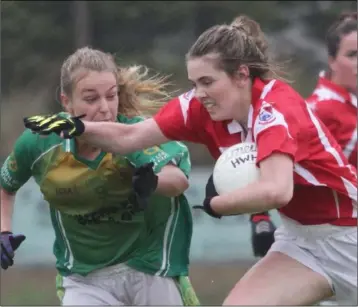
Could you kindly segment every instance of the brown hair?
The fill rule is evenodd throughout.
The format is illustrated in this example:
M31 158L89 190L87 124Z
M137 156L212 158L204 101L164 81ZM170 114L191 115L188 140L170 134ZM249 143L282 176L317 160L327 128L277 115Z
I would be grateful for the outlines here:
M94 71L101 72L106 71L113 72L117 79L119 95L119 107L118 112L127 116L144 115L148 115L155 112L162 104L170 98L170 94L165 90L169 84L166 77L161 77L158 74L148 78L149 69L144 66L139 66L119 67L112 55L99 50L88 47L84 47L77 50L64 61L61 70L61 92L70 97L77 82L89 71Z
M342 37L354 31L357 31L357 12L343 12L337 19L329 28L326 35L326 44L329 56L335 58L337 55Z
M169 100L174 92L168 92L167 87L172 84L168 83L168 76L161 76L158 74L153 75L152 77L148 77L149 73L149 69L143 65L135 65L123 68L119 68L118 76L119 90L119 113L130 116L139 115L150 115L156 113L160 107Z
M231 76L235 74L239 66L243 64L248 66L251 78L258 77L263 79L274 78L280 78L281 70L277 64L273 62L268 53L268 44L264 34L261 29L260 25L252 19L244 15L240 15L232 21L230 25L225 24L213 26L200 35L196 42L192 46L186 56L187 60L194 57L199 57L211 54L217 54L219 67Z

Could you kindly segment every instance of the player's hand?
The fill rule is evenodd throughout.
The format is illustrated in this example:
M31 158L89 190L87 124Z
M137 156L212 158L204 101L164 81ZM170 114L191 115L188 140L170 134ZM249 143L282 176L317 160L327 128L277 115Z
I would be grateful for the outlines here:
M1 265L2 269L6 270L6 269L14 264L14 253L16 250L25 239L26 238L23 234L17 235L13 235L12 232L4 231L5 232L1 232L0 238L1 246Z
M138 197L142 199L146 199L150 197L155 191L157 189L158 183L158 177L154 172L153 168L154 164L155 163L151 162L146 164L145 164L135 169L132 179L132 183L134 191L137 195Z
M201 209L207 213L209 215L215 218L221 218L221 215L219 215L216 213L215 213L210 204L213 197L218 196L218 194L215 188L213 181L213 173L209 178L207 183L206 186L206 192L204 201L202 206L193 206L194 209Z
M264 257L267 253L271 246L274 242L274 233L276 229L275 225L273 223L270 218L269 214L266 211L265 213L253 214L250 218L252 232L252 236L251 238L254 255L257 257Z
M57 114L52 115L37 115L24 118L24 123L25 127L31 130L35 133L42 135L47 135L53 132L65 138L72 138L81 135L84 131L85 127L83 123L80 119L84 117L85 115L74 117L65 118Z

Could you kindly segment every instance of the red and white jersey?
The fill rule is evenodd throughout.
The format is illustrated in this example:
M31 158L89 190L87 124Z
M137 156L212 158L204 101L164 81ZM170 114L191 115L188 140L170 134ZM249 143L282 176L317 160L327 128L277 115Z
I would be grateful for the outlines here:
M356 169L350 166L340 147L325 125L315 116L301 96L290 86L278 80L264 81L256 78L253 85L252 96L252 103L249 114L247 134L237 121L227 121L217 122L212 120L209 114L199 101L194 97L194 90L187 92L172 100L167 104L153 117L165 136L170 139L188 141L205 144L216 160L226 148L243 141L254 141L257 145L257 164L276 151L291 156L294 162L294 180L295 186L293 199L278 211L302 224L312 225L326 223L349 226L357 226L357 193L356 182L357 176Z
M332 82L326 78L324 72L320 72L318 83L312 94L307 100L310 107L314 112L328 128L339 144L342 148L345 155L351 164L357 168L357 97L353 94L349 93L346 89Z

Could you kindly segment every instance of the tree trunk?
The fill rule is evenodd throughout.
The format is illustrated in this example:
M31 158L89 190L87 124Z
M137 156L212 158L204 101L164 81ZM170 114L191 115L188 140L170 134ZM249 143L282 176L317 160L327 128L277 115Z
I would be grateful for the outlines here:
M73 1L73 13L74 35L74 40L76 49L90 44L91 39L90 34L90 18L89 14L88 1Z

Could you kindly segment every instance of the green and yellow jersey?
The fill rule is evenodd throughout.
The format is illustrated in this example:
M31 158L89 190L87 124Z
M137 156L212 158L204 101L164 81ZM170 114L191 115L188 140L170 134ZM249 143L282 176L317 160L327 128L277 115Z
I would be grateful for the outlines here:
M181 142L171 142L140 151L124 156L103 152L94 160L89 161L76 155L75 140L64 140L54 133L44 138L27 130L18 139L11 154L7 158L1 170L1 187L9 192L15 192L33 176L50 207L52 224L55 232L54 253L57 259L56 266L60 274L64 276L74 273L85 275L94 270L119 263L126 263L137 270L162 276L179 276L188 274L189 252L192 233L192 219L190 207L184 195L171 198L155 194L150 199L148 208L144 211L138 204L132 190L132 175L134 168L149 162L154 162L155 173L168 163L174 163L188 176L191 168L188 150ZM118 116L118 122L130 124L143 120L139 118L128 118L124 116Z

